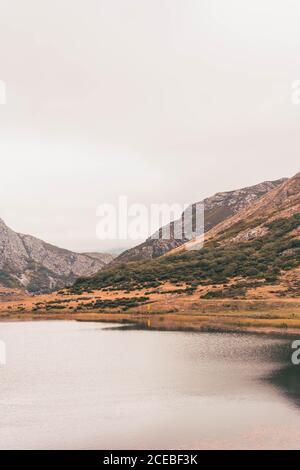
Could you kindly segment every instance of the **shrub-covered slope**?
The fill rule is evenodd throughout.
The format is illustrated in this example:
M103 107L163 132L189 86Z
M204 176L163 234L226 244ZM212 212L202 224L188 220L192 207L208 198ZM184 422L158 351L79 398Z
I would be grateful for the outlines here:
M300 240L293 235L300 227L300 214L296 213L290 217L277 219L272 222L266 224L267 233L251 240L232 244L222 244L217 241L210 240L203 249L198 251L186 251L143 262L128 263L119 267L101 271L97 275L90 278L77 280L73 287L74 291L89 290L105 288L131 290L156 287L167 281L176 284L186 283L191 286L207 284L224 284L236 277L252 280L262 280L266 282L274 283L283 271L292 270L300 265Z

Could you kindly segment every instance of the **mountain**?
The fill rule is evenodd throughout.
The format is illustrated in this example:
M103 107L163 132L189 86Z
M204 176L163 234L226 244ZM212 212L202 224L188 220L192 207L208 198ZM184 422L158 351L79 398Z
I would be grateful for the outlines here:
M110 253L89 252L88 252L84 253L81 253L82 255L87 256L96 260L103 264L104 266L108 264L113 260L114 256Z
M80 276L88 276L96 273L112 260L112 256L108 254L94 253L88 253L80 254L56 247L32 236L17 233L12 230L0 219L0 285L6 287L23 288L30 292L37 293L50 291L71 284Z
M272 190L251 205L240 211L235 215L220 223L207 232L206 237L206 241L213 240L218 241L219 244L235 244L242 242L250 241L268 234L269 230L269 225L279 219L287 220L292 219L300 213L300 173L297 173L294 177L283 181L282 184ZM193 245L194 241L190 241L181 246L184 249L191 249ZM298 227L292 235L296 236L300 235Z
M221 222L249 206L255 201L285 181L285 178L274 181L268 181L252 186L232 191L224 192L220 192L211 197L205 199L197 204L203 204L204 208L204 230L206 232ZM114 266L132 261L136 261L155 258L160 256L184 244L188 240L180 238L176 238L176 233L181 234L181 218L173 223L161 228L160 232L170 234L170 238L159 238L159 231L137 246L125 251L115 258L109 265ZM192 211L191 206L184 212L185 222L191 218Z
M258 286L279 285L285 277L289 279L288 287L282 290L281 295L300 295L300 172L294 177L288 180L284 180L270 191L230 217L211 228L206 234L204 246L201 250L192 250L193 240L156 259L133 262L101 271L89 279L79 279L72 288L76 291L83 291L87 289L100 289L133 291L143 289L158 288L166 283L196 289L200 286L210 286L217 290L207 291L207 297L244 295L247 290Z

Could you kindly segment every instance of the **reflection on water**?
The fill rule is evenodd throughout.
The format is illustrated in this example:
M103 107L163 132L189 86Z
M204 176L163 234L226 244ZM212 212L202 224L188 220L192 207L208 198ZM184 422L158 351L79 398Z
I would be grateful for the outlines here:
M268 379L270 383L274 384L284 395L296 405L300 408L300 370L299 366L286 365L280 369L275 371Z
M291 356L293 351L291 347L293 339L287 338L278 342L272 342L258 344L255 349L251 346L249 350L246 346L240 354L243 358L247 357L248 360L267 359L273 366L276 365L276 368L268 375L264 376L261 380L274 386L288 399L296 406L300 406L300 365L296 366L291 363ZM110 329L137 330L147 330L147 326L143 325L125 324L106 328ZM237 354L236 353L235 349L231 349L225 352L227 357ZM253 335L249 336L250 339Z
M272 371L270 375L265 378L265 380L277 388L278 391L295 405L295 406L300 407L300 365L293 365L291 362L291 355L294 350L291 349L292 340L287 340L287 341L279 345L275 348L273 358L276 358L276 360L278 367Z
M0 448L115 449L160 448L300 448L300 384L297 366L291 366L290 359L291 352L289 340L261 336L213 333L166 332L117 328L113 325L69 322L0 323L0 338L5 340L7 348L7 365L0 368Z

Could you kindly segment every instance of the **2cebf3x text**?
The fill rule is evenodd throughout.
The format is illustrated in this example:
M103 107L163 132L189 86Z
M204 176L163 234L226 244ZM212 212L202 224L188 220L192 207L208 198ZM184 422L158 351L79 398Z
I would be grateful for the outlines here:
M145 458L134 457L129 456L123 457L115 456L112 454L106 457L105 456L103 463L106 465L125 465L133 468L139 463L151 465L176 465L181 464L188 465L198 465L197 459L197 455L192 455L184 454L180 455L168 454L150 454Z

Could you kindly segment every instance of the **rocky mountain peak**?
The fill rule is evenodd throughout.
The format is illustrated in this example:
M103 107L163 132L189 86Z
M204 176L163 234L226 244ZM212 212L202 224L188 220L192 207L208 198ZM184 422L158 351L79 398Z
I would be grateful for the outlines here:
M287 179L285 178L273 181L266 181L252 186L230 191L220 192L197 203L204 205L204 230L207 232L220 223L248 207L250 207L252 203L283 183ZM113 266L131 261L136 261L158 257L184 244L187 241L170 236L170 239L159 239L158 230L153 236L149 238L143 243L122 253L111 262L109 266ZM181 219L174 222L173 231L169 225L160 229L164 233L181 233ZM191 217L191 208L189 207L185 212L184 216L186 221Z
M15 232L8 227L2 219L0 219L0 285L7 287L20 287L32 292L46 292L63 287L74 282L78 277L93 275L104 267L109 262L114 258L111 255L98 253L88 254L75 253L49 244L33 236L20 234Z

